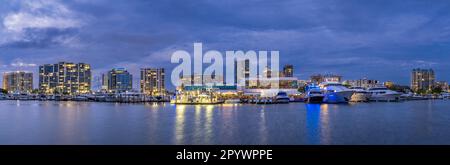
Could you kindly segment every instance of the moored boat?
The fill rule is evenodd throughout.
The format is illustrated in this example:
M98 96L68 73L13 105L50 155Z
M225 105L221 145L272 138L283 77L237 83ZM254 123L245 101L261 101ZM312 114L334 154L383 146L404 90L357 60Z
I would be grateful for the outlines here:
M224 101L224 103L229 104L241 103L242 101L239 99L228 99Z
M4 100L8 98L7 97L5 94L1 93L0 94L0 100Z
M394 91L387 89L389 88L383 87L376 87L372 88L369 88L367 91L371 94L370 99L370 101L382 101L389 102L396 101L400 101L400 99L401 93Z
M336 82L324 82L319 85L322 90L324 91L324 97L323 102L326 103L347 103L350 101L352 94L353 96L354 91L349 89L340 83Z
M290 99L287 94L286 92L280 91L280 93L279 91L275 97L276 104L277 103L289 103Z
M306 103L322 103L324 98L324 93L318 88L312 88L314 89L310 89L307 93L305 100L306 100Z

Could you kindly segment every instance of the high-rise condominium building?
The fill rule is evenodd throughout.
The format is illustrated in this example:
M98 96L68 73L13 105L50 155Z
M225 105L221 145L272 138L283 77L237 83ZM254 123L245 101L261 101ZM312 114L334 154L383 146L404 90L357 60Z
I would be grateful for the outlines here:
M4 73L3 78L3 89L7 90L10 93L31 93L33 89L33 74L29 72L19 71L15 71L17 72L8 72Z
M164 96L165 94L165 75L164 68L142 68L141 71L141 78L140 80L141 92L148 95L155 96Z
M76 64L68 62L60 62L56 64L46 64L39 67L39 89L42 93L49 94L63 94L68 95L81 94L85 94L90 92L91 88L91 68L89 64L81 63Z
M294 70L293 65L285 65L283 68L283 77L293 77L293 68Z
M116 68L111 70L107 73L102 75L102 88L108 92L118 93L122 92L131 91L132 89L132 76L126 69L122 68Z
M416 92L420 90L426 90L424 91L430 90L432 89L435 81L435 74L433 70L431 69L424 69L416 68L418 69L413 69L411 75L411 89Z

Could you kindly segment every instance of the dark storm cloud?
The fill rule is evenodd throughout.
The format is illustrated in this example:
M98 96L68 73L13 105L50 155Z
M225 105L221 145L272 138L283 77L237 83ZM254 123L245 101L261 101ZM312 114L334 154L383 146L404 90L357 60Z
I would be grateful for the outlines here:
M18 40L6 43L1 47L6 47L14 49L18 49L33 48L43 49L54 48L71 40L75 39L78 33L77 29L70 28L66 29L48 28L43 29L37 28L28 28L23 30L23 35L25 36Z

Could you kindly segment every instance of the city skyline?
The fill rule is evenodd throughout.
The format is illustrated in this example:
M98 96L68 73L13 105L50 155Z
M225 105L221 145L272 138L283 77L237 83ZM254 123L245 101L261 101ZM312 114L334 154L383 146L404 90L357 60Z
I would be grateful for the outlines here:
M27 74L28 80L24 82L30 85L26 88L30 91L35 89L45 93L53 93L53 91L48 92L50 86L54 86L51 88L61 88L58 86L69 86L67 90L79 91L78 87L75 89L71 89L74 82L70 82L73 80L80 81L76 85L80 85L84 89L85 93L99 91L113 92L138 91L150 95L159 95L178 87L173 84L166 88L165 68L154 68L148 67L140 68L139 87L133 86L133 73L128 72L127 68L119 67L112 68L104 74L102 72L99 87L92 82L93 77L91 73L91 65L87 63L77 63L65 61L61 61L54 64L44 64L37 66L39 74L34 77L32 72L19 70L3 72L3 78L0 82L4 85L2 89L6 89L10 92L14 92L14 90L9 90L4 80L13 74ZM434 87L438 86L447 91L449 87L448 81L444 81L437 78L433 69L413 68L410 73L410 85L400 84L389 80L383 81L363 77L356 79L344 79L340 74L314 74L306 79L298 79L294 73L295 67L291 64L285 64L280 67L282 69L279 74L280 78L293 78L299 82L319 83L328 81L333 82L340 82L347 85L366 88L375 87L380 85L385 86L394 86L392 85L408 86L413 91L417 91L418 88L426 90L430 90ZM270 77L270 68L265 68L264 76ZM33 79L37 77L39 79L37 88L34 87ZM248 60L245 60L245 65L243 69L248 73ZM254 80L246 77L247 80L244 86L249 87L249 82ZM194 73L189 81L194 81ZM70 76L75 73L78 73L76 77ZM225 79L221 78L219 79L224 82L226 87ZM419 83L425 82L425 85L420 85ZM223 77L223 75L214 75L216 76ZM83 78L83 75L89 76ZM11 85L13 83L7 80ZM85 83L88 84L85 89ZM426 85L426 88L421 87Z
M391 81L405 85L410 84L410 70L416 67L435 69L437 80L450 81L450 66L444 62L450 60L448 42L450 38L449 5L444 1L425 2L419 1L400 2L382 1L364 3L353 1L338 2L324 1L319 2L311 1L253 1L245 2L249 8L244 8L236 1L221 2L197 1L185 6L173 1L139 1L110 3L109 1L2 1L0 8L0 35L5 36L0 39L0 72L21 70L30 71L37 75L36 65L65 61L84 62L93 65L93 86L100 83L100 75L115 67L124 67L135 75L139 73L140 68L151 67L159 68L163 67L169 71L176 65L170 64L170 55L177 50L190 50L194 42L203 42L206 50L215 49L219 50L238 49L245 51L253 49L260 50L280 50L280 63L294 65L294 76L305 79L316 73L329 73L342 75L346 79L357 79L365 77L382 81ZM133 77L133 87L139 87L139 76ZM35 86L38 81L35 75L34 80Z

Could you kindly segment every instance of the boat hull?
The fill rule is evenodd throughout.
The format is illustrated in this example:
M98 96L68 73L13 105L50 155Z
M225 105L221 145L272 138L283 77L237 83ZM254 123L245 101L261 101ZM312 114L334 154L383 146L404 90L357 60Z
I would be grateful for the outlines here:
M187 102L173 102L171 104L187 105L211 105L222 104L225 102L220 102L206 103L201 103Z
M313 97L308 97L306 101L308 103L315 104L322 103L324 98L324 96L311 96Z
M276 98L276 103L285 104L290 102L290 99L288 98L278 98L277 100Z
M352 91L341 91L339 92L329 92L325 94L323 101L325 103L348 103L350 101L351 97L352 96L354 92Z
M354 93L351 97L350 102L366 102L370 101L370 94L366 93Z
M400 94L386 94L382 95L372 95L370 99L370 101L390 102L399 101L400 99Z

